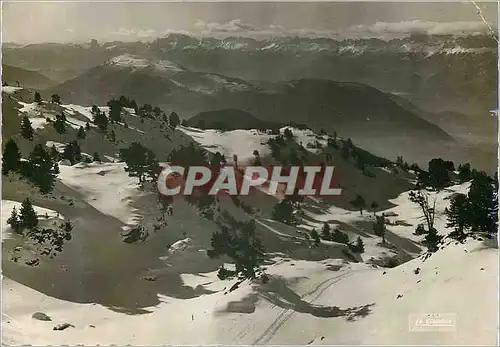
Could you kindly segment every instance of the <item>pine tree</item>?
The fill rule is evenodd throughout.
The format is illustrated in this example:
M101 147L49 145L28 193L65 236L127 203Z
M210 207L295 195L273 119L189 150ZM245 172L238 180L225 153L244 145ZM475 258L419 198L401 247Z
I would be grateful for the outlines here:
M54 145L51 147L50 154L54 161L59 161L61 156L61 155L57 149L55 145Z
M373 214L375 215L376 210L379 206L377 202L375 201L373 201L371 205L371 209L373 210Z
M468 194L469 205L468 216L468 222L473 231L479 231L493 233L497 233L497 227L498 217L497 213L498 207L498 203L497 182L490 177L485 172L475 172Z
M66 233L70 233L72 231L73 227L72 223L70 222L72 221L67 220L64 222L63 229Z
M121 95L118 100L121 106L124 107L129 107L130 103L130 100L126 97L122 95Z
M385 225L385 217L383 216L376 216L376 220L373 226L373 230L375 235L382 237L382 243L385 244L385 234L386 230Z
M471 167L469 163L465 163L467 164L459 165L458 170L459 171L458 175L460 182L466 182L470 180L472 178Z
M423 244L427 247L429 252L436 252L439 248L439 244L442 240L442 236L438 235L437 231L435 228L431 228L426 234L424 238Z
M38 225L38 218L30 200L27 197L22 203L22 207L21 207L19 219L20 223L20 227L23 229L25 228L31 230L37 227Z
M191 166L203 165L208 164L207 151L201 147L197 146L192 143L187 144L189 145L180 146L172 150L167 159L168 161L177 165L186 166L184 167Z
M288 197L285 197L285 198L275 205L272 214L272 218L275 220L282 222L286 224L293 224L295 221L295 217L293 213L294 211L293 205L291 201Z
M53 123L53 126L57 133L60 134L64 134L66 131L66 118L64 114L60 114L62 115L56 115L56 119Z
M161 115L163 111L162 112L161 108L157 107L154 107L153 112L153 113L155 117L155 118L159 118Z
M34 131L32 127L32 125L28 117L27 116L23 116L21 124L21 133L22 137L31 141L33 140Z
M53 188L58 171L58 166L49 153L44 148L41 144L37 144L31 153L28 162L28 166L26 174L31 181L39 187L41 193L44 194L50 192Z
M20 161L21 157L19 149L16 143L12 138L6 144L4 150L2 158L2 174L7 175L11 171L15 172L19 172L20 168Z
M131 177L138 177L140 183L144 182L146 174L150 174L157 169L153 169L154 165L158 166L153 152L148 149L138 142L134 142L127 148L120 149L120 154L121 158L126 164L125 170L129 175Z
M219 230L213 233L211 240L211 248L207 251L207 255L211 258L216 258L225 255L232 259L236 268L236 273L241 275L243 278L254 279L256 276L256 270L262 263L264 259L265 250L255 231L256 229L255 221L251 220L247 222L239 222L233 219L225 213L229 226L219 223Z
M85 129L86 131L90 131L91 129L89 122L86 122Z
M356 240L356 244L354 245L354 249L356 253L360 253L358 254L364 253L365 250L363 241L359 235Z
M396 161L396 165L401 168L402 168L404 164L403 162L403 158L402 156L398 156Z
M321 238L324 240L331 240L331 228L329 224L325 222L321 230Z
M319 245L321 241L320 240L320 236L316 229L312 229L310 233L310 235L313 240L315 245L317 246Z
M449 172L453 167L453 162L446 162L440 158L436 158L429 161L428 171L429 179L429 184L433 187L437 189L441 189L449 185L451 181L450 182Z
M98 162L102 161L101 160L98 152L94 152L93 157L93 161Z
M366 201L365 200L361 195L357 195L356 199L354 199L351 203L353 206L359 209L361 216L363 213L363 209L364 209L366 205Z
M254 165L259 166L261 165L260 154L258 150L254 150L253 152L254 158L255 156L255 161Z
M289 140L289 141L293 139L294 135L292 131L292 130L288 129L290 128L285 128L284 132L283 133L285 139Z
M115 99L111 99L107 104L109 108L109 117L111 122L119 122L121 121L121 117L122 105L120 101Z
M210 161L210 167L215 169L220 168L222 164L226 162L224 155L222 155L218 150L212 157ZM218 173L218 169L216 172Z
M77 138L80 139L85 139L86 135L85 131L83 127L84 126L80 126L80 127L77 134Z
M34 96L34 100L36 103L40 104L42 103L42 99L40 94L39 92L35 92Z
M94 115L93 122L102 132L106 132L107 131L108 123L108 119L104 113L99 110L97 106L94 105L95 109L93 107Z
M116 140L116 135L114 131L115 130L112 130L109 135L109 137L108 135L110 141L113 142L117 141Z
M78 162L80 162L82 158L81 154L81 150L79 145L77 141L71 141L70 143L66 144L63 154L62 158L69 160L72 165L73 165Z
M17 213L17 211L15 207L14 207L11 213L11 216L7 219L7 223L15 233L20 234L22 233L22 227L20 219Z
M60 104L61 103L61 99L59 95L57 94L52 94L51 98L51 102L54 103Z
M58 163L55 160L53 167L52 172L56 177L60 172L60 171Z
M447 216L447 227L454 227L454 232L450 233L450 236L460 240L464 239L465 235L464 231L468 226L468 210L469 204L467 196L463 194L458 194L452 198L451 203L449 208L445 209L445 213Z
M347 234L341 231L339 227L336 227L331 234L330 240L336 242L345 244L349 244L349 238Z
M424 235L428 232L425 229L424 225L420 223L421 224L418 224L416 229L415 230L414 235L420 236L418 235Z
M172 112L169 117L169 124L171 128L175 128L179 125L181 124L180 118L176 112Z

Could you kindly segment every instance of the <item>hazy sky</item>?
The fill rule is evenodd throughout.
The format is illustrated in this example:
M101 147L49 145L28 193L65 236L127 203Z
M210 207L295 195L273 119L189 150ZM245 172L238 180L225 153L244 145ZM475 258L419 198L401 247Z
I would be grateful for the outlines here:
M274 35L299 35L336 37L355 36L370 36L377 37L398 36L416 31L432 33L483 32L488 30L487 26L481 21L474 5L469 1L461 3L440 2L428 3L389 2L383 3L278 3L227 3L207 2L203 3L99 2L26 2L12 1L3 3L2 14L2 25L3 41L20 43L84 41L94 38L100 41L126 40L147 40L173 32L184 32L197 35L266 37ZM497 2L479 3L483 14L493 27L497 28Z

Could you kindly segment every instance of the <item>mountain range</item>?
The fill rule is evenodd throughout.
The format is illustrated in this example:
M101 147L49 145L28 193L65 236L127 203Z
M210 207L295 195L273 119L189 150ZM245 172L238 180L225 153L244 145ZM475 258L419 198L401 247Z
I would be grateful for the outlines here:
M57 92L65 101L88 105L106 103L110 98L124 95L162 108L166 112L177 111L184 120L205 111L238 110L264 121L283 123L289 121L307 124L317 130L337 131L344 136L351 136L360 146L392 159L402 155L413 161L426 163L431 156L451 156L454 160L475 161L476 165L488 170L493 166L494 156L493 140L494 120L488 111L497 108L496 63L496 42L488 35L464 36L413 35L407 38L390 40L364 39L339 41L323 38L283 37L260 41L244 37L214 38L198 38L176 33L150 42L112 42L86 45L68 44L44 44L4 47L4 60L36 70L63 82L44 91L45 98Z
M351 39L339 41L327 38L279 37L263 40L241 37L230 37L223 39L207 37L200 38L179 34L172 34L151 42L112 42L85 45L53 43L3 47L4 63L38 71L55 80L62 82L122 54L138 54L152 60L170 60L193 71L222 74L249 81L279 81L304 78L325 78L333 80L365 83L384 91L402 94L421 107L434 111L457 111L473 115L483 114L496 107L497 43L491 35L476 35L464 36L415 34L405 38L386 41L378 39Z

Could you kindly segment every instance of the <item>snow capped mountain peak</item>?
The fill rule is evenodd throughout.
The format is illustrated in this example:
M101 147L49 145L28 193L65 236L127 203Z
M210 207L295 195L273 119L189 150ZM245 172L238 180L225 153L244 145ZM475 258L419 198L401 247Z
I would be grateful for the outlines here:
M120 68L127 68L138 69L153 68L157 70L168 72L180 72L185 70L178 65L170 61L165 60L157 61L152 61L148 59L136 55L128 54L124 54L113 58L107 61L104 65L107 66L112 66Z

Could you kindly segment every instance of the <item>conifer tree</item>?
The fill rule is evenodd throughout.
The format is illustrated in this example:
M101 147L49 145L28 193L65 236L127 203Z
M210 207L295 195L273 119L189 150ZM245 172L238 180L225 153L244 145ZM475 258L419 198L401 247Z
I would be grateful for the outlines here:
M466 163L462 165L459 165L458 169L459 173L458 175L459 179L461 182L465 182L470 180L472 175L471 171L471 167L469 163Z
M62 115L56 115L56 119L53 123L53 126L57 133L60 134L64 134L66 131L66 118L64 114L60 114Z
M42 99L40 94L39 92L35 92L34 96L34 100L36 103L40 104L42 103Z
M61 155L57 149L55 145L52 145L51 149L50 150L50 154L54 161L59 161L61 157Z
M497 181L488 176L487 174L481 171L474 173L471 185L468 194L469 205L468 216L469 225L473 231L495 233L497 232L498 214L498 202Z
M355 248L357 253L364 253L365 247L364 249L364 244L360 236L358 236L356 240Z
M331 240L331 228L329 224L325 222L323 225L321 232L321 238L325 240Z
M16 143L12 138L6 144L4 150L2 158L2 172L5 176L11 171L15 172L19 172L20 168L20 161L21 157L19 149Z
M375 235L379 236L382 238L382 242L384 245L386 241L385 238L385 234L386 230L385 225L385 218L382 214L382 216L376 216L376 220L373 226L373 230Z
M11 213L11 216L7 219L7 223L15 233L20 234L22 233L22 227L21 223L16 207L14 207Z
M27 116L23 116L21 124L21 133L22 137L31 141L33 140L34 131L31 123L28 117Z
M219 230L212 234L211 243L211 248L207 251L207 255L211 258L217 258L225 254L234 261L236 269L236 273L245 278L252 279L256 278L256 270L262 263L264 259L264 248L261 241L255 232L256 228L255 221L251 220L247 222L239 222L235 220L226 213L222 216L228 221L227 225L219 222Z
M38 218L30 200L27 197L22 203L22 207L21 207L19 219L21 228L32 229L33 229L38 226Z
M442 240L442 236L438 235L437 230L433 228L427 232L424 238L423 244L427 247L429 252L436 252L439 248L439 244Z
M63 158L69 160L72 165L73 165L78 162L80 162L82 158L81 154L81 150L79 145L77 141L72 141L66 145L64 149L63 156Z
M51 156L44 148L41 144L37 144L31 153L28 161L27 170L25 173L30 180L39 187L41 193L44 194L50 192L53 188L58 171L59 171L58 166Z
M285 197L285 198L275 205L272 214L272 218L275 220L282 222L286 224L293 224L295 221L294 210L292 201L287 197Z
M109 108L109 118L112 123L115 122L120 122L121 120L122 103L119 100L113 99L106 104Z
M61 99L59 95L57 94L52 94L51 98L51 102L54 103L60 104L61 103Z
M320 244L321 242L319 233L313 228L310 233L311 238L313 239L314 243L316 246Z
M128 165L124 170L128 173L130 177L138 177L141 184L145 181L146 175L148 175L152 178L154 178L154 173L158 171L159 166L157 161L153 152L145 147L141 144L137 142L133 142L128 148L120 149L120 155L122 159Z
M116 140L116 135L114 131L115 130L111 130L111 132L109 134L109 139L111 142L115 142Z
M86 135L85 131L83 127L84 126L80 126L80 127L77 134L77 138L80 139L85 139Z
M463 194L458 194L452 198L451 202L450 207L445 209L445 213L447 216L447 227L454 227L454 232L450 233L450 236L460 240L464 239L465 235L464 231L468 226L468 212L469 204L467 196Z
M364 209L366 205L366 201L365 200L361 195L357 195L357 196L351 203L353 206L359 209L361 216L363 213L363 209Z
M100 111L98 107L94 105L93 110L94 117L93 120L94 124L103 132L106 132L107 130L109 120L108 119L104 113Z
M171 128L175 128L180 124L181 124L180 118L176 112L172 112L169 117L169 124Z

